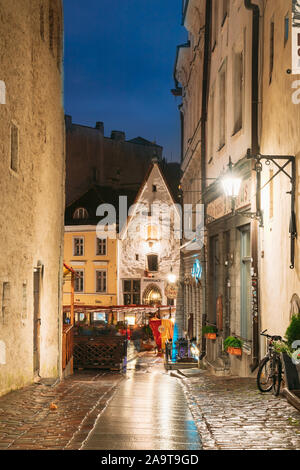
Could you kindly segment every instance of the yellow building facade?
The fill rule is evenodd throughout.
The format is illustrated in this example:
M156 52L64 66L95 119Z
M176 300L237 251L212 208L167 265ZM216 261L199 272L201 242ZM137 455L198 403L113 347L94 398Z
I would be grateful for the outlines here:
M98 310L102 308L117 305L117 240L113 238L113 232L104 232L100 234L96 232L97 225L76 225L74 226L65 226L65 230L64 241L65 245L64 252L64 262L69 266L73 268L75 272L74 291L74 303L76 308L77 316L80 310L80 306L89 307L90 312L94 306ZM63 295L63 299L64 311L71 303L71 282L67 279L64 284Z

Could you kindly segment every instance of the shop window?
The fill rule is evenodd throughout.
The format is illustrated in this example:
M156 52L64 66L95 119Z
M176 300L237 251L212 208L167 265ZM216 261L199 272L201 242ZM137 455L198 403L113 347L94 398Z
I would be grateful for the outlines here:
M241 229L240 234L240 254L241 258L240 267L240 286L241 284L240 293L240 326L240 333L241 337L247 340L251 340L251 270L251 261L250 238L250 229L248 225L246 228Z

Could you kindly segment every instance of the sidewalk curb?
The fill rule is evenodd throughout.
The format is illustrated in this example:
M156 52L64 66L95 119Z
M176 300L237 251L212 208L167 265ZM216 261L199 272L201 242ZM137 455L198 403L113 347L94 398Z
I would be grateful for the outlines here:
M170 372L170 376L177 378L179 380L184 392L188 405L196 426L202 442L203 450L221 450L217 443L214 437L210 427L199 405L197 404L195 399L188 384L188 379L184 375L177 372L177 371Z

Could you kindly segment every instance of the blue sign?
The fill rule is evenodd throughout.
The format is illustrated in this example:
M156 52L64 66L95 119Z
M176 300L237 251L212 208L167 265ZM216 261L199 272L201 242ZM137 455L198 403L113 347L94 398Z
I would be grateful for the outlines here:
M193 278L195 278L198 282L201 278L203 269L201 264L199 260L197 258L194 264L193 263L192 271L191 273Z

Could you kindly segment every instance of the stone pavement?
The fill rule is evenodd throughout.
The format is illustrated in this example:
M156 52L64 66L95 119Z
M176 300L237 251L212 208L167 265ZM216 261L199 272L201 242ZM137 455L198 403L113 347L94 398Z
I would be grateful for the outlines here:
M181 378L187 399L201 437L204 450L214 449L219 450L300 450L300 413L282 397L274 397L272 393L262 394L257 389L255 379L231 377L218 377L209 375L207 371L197 370L181 370L177 376Z
M127 378L120 385L114 396L98 419L93 430L82 447L85 450L180 450L202 450L201 441L192 416L187 404L180 382L173 378L165 371L162 358L158 358L152 353L145 353L136 361L132 362L127 373Z
M120 374L106 373L99 371L82 371L53 386L42 384L34 384L17 391L12 392L0 398L0 450L6 449L15 450L41 450L78 449L92 428L96 419L105 407L115 392L117 385L125 378ZM54 403L54 409L49 408Z

